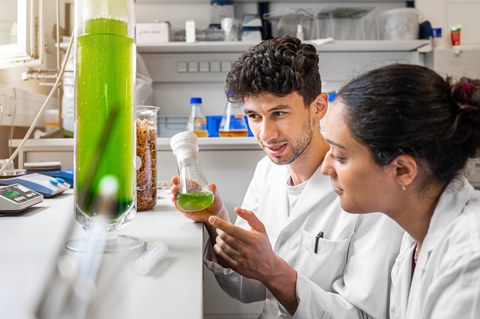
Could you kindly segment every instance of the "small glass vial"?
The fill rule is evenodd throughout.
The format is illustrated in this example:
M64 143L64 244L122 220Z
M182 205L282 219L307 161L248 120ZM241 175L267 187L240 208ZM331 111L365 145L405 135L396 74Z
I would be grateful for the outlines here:
M234 103L230 101L230 91L227 91L227 102L225 110L220 124L219 131L219 137L248 137L248 130L246 122L244 116L243 105L240 103Z
M190 100L191 109L187 124L187 130L193 132L199 137L207 137L209 136L207 128L207 123L206 118L203 113L202 106L202 97L191 97Z
M137 165L137 172L136 176L137 182L137 210L140 211L151 209L156 205L157 199L157 191L156 178L157 174L156 151L157 123L157 113L159 108L155 106L148 106L142 105L137 107L136 114L136 143Z
M186 131L178 133L171 138L170 143L173 152L176 157L179 176L179 188L176 201L178 207L182 210L188 212L193 212L202 210L210 206L214 200L214 196L208 185L207 181L200 167L198 149L198 141L197 136L192 132Z

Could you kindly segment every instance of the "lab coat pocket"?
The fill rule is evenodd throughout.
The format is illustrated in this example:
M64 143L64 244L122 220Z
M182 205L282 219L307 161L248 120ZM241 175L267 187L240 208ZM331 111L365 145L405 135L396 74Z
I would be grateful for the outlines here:
M327 291L331 291L333 282L337 279L343 276L344 270L346 265L349 243L349 239L337 240L332 240L321 238L318 239L317 249L315 253L316 235L304 231L302 235L302 240L298 258L297 269L304 275Z

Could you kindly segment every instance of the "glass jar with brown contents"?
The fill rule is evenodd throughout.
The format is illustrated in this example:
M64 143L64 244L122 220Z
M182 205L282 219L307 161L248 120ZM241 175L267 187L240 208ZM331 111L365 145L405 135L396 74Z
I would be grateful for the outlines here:
M156 148L157 126L157 113L159 108L155 106L148 106L142 105L137 107L136 116L136 134L137 140L136 144L137 162L137 173L136 177L137 183L137 210L140 211L151 209L155 206L157 201L156 169Z

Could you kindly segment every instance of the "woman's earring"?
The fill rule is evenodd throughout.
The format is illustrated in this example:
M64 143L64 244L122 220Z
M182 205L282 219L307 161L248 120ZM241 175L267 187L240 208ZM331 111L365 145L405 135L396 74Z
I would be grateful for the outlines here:
M400 182L400 186L403 191L406 191L407 188L406 188L405 184L401 183Z

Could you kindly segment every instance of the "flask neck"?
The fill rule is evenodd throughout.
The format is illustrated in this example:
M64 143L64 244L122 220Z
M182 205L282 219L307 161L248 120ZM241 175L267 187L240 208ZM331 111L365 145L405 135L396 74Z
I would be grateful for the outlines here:
M190 165L198 162L198 153L195 149L191 148L183 148L176 151L175 154L177 161L178 165L181 166Z
M199 161L198 151L194 149L190 148L184 148L175 152L177 162L179 177L179 191L182 193L189 193L203 191L209 191L208 184L201 169Z
M203 114L202 105L200 104L191 104L191 114L193 115L202 116L203 118Z

